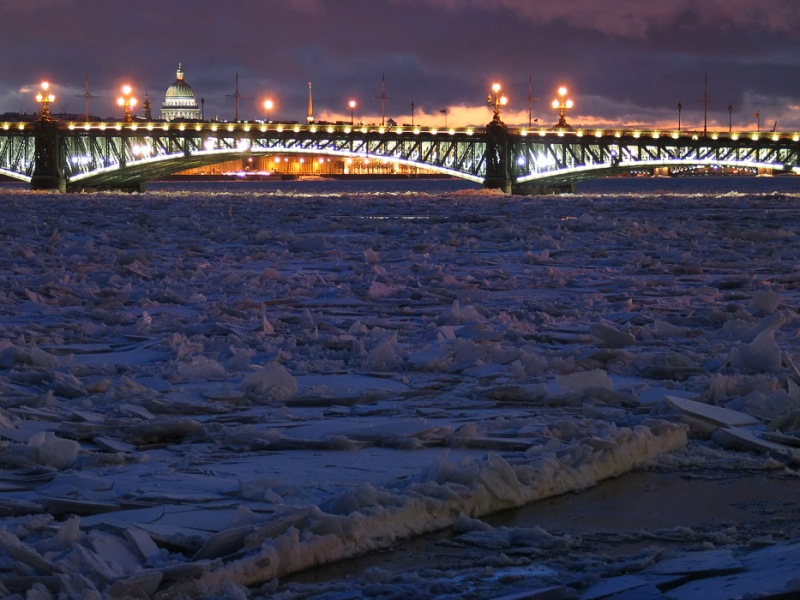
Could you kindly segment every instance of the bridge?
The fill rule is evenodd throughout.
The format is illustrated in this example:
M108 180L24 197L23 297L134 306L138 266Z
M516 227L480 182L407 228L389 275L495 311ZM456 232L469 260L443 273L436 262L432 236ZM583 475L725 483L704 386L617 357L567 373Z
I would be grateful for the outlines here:
M32 189L67 192L109 189L143 191L145 183L185 169L261 154L289 153L382 159L458 177L512 194L529 194L571 190L577 181L646 169L657 173L690 166L716 166L800 174L800 132L707 132L625 129L614 130L565 127L545 128L511 128L500 121L495 110L495 119L486 126L444 129L402 126L236 122L76 122L56 120L44 115L36 121L0 123L0 174L30 183Z

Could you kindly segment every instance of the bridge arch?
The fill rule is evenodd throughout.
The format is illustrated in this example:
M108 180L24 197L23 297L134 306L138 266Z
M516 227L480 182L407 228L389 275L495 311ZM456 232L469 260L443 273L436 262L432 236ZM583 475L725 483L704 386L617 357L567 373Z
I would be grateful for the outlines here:
M577 181L641 169L671 168L690 165L714 165L800 172L800 133L736 133L700 135L696 132L515 129L494 122L483 128L448 129L330 124L237 123L192 122L188 123L40 123L0 124L0 172L21 181L31 181L36 169L45 182L55 182L69 190L93 188L143 188L144 183L179 171L248 156L283 154L365 158L416 167L517 193L566 188ZM49 155L58 156L48 176L36 162L38 147L44 138L49 139Z

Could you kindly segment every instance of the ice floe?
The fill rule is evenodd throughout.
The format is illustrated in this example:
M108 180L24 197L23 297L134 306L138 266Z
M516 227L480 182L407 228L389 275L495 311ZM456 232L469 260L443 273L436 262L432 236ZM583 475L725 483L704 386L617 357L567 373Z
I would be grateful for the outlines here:
M404 540L449 528L506 552L526 539L542 552L573 543L541 529L506 533L481 523L489 514L591 486L635 469L703 464L706 469L742 464L795 477L800 457L800 407L797 321L800 242L789 224L799 217L794 197L657 195L628 198L598 196L510 197L471 190L455 193L309 195L257 192L58 195L7 191L0 195L6 213L0 259L0 590L8 598L250 597L279 592L280 580L302 570L392 547ZM620 598L646 589L665 597L709 597L703 581L723 581L737 592L797 590L797 578L765 580L769 561L796 568L795 540L748 552L729 545L659 561L653 553L630 560L628 576L598 566L567 577L554 564L516 564L506 553L479 567L511 582L524 567L541 585L538 597ZM456 585L440 576L440 591Z

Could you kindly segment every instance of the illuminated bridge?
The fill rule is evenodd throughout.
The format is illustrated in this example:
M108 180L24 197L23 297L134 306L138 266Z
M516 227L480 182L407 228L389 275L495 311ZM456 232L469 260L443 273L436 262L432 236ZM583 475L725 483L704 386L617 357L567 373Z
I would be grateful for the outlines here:
M0 123L0 174L31 183L31 188L70 191L110 189L143 190L146 182L183 170L240 158L279 153L307 154L387 160L473 181L508 193L527 194L569 190L577 181L621 173L646 170L665 173L689 166L727 167L800 174L800 132L704 132L637 130L600 130L571 128L521 129L508 127L498 120L477 128L441 129L403 126L255 123L69 122L43 119L31 122Z

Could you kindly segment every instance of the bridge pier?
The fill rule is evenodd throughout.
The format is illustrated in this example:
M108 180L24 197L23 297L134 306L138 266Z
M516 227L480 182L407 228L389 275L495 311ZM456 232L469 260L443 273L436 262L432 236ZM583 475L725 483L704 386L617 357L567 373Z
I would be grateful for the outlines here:
M509 152L508 128L499 118L496 112L494 120L486 128L486 142L485 153L486 175L483 184L484 189L498 189L507 194L512 194L512 179L510 173L509 164L510 150Z
M63 173L60 136L56 123L43 117L36 123L35 144L34 152L35 158L35 166L31 178L31 190L52 190L64 193L66 189L66 178Z

